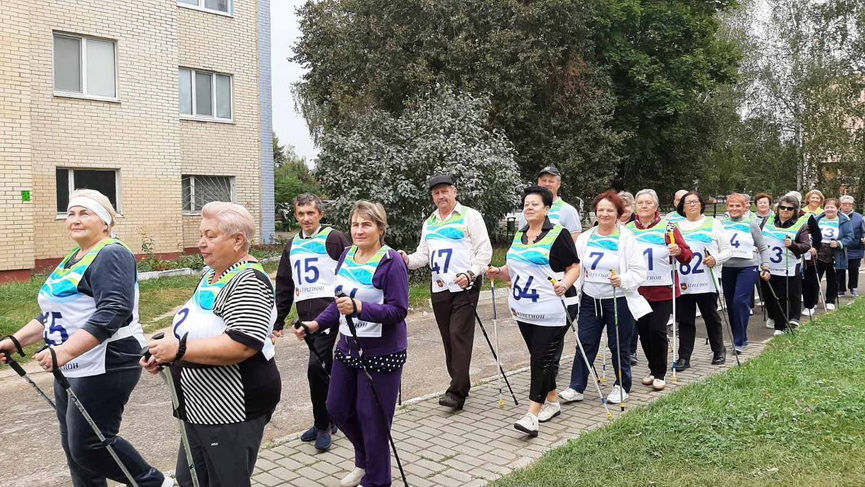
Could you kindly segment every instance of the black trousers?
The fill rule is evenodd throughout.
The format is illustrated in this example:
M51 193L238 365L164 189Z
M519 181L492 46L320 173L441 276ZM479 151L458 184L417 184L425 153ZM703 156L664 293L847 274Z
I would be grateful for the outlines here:
M672 311L672 300L650 302L652 312L637 320L636 325L643 350L647 358L650 374L657 379L664 379L667 368L667 357L669 345L666 326Z
M475 327L475 312L482 283L482 277L478 275L471 289L460 292L445 291L432 293L431 298L434 313L444 346L446 365L451 381L447 391L461 399L465 399L468 395L471 385L469 372L473 348L473 342Z
M860 269L862 258L857 259L848 259L848 269L838 269L838 287L840 292L846 292L848 288L853 289L858 289L859 269ZM849 281L847 276L849 272Z
M724 353L724 349L721 318L717 311L718 301L718 294L713 293L683 294L677 301L677 311L680 335L678 357L689 361L693 352L696 336L696 310L699 306L706 327L711 349L716 356Z
M801 283L801 294L804 307L808 309L815 308L818 302L819 290L819 282L816 265L807 265L806 263L803 279Z
M253 473L265 426L269 421L270 415L265 415L239 423L219 425L202 425L186 423L186 428L200 486L219 487L247 487L251 485L250 479ZM184 449L181 444L178 454L176 479L181 487L193 487L191 475Z
M802 287L803 277L797 272L792 276L780 276L772 275L768 284L761 280L761 283L764 287L764 296L767 301L766 306L770 318L774 320L776 330L782 330L786 329L786 323L785 314L787 314L787 319L798 322L800 321L802 306ZM774 292L774 296L766 286L770 286ZM787 288L789 282L789 293Z
M555 358L560 357L563 349L564 337L570 325L556 327L535 325L518 321L519 328L530 354L530 379L529 400L543 404L548 393L556 389L556 377L559 365Z
M331 329L328 334L318 333L310 335L310 344L324 360L327 374L323 369L316 355L311 350L309 354L307 373L311 400L313 408L314 426L321 431L330 427L331 419L326 406L330 380L328 376L332 369L333 361L333 350L338 334L337 329Z
M818 279L822 279L823 275L826 274L826 283L825 302L828 304L835 304L837 299L838 291L838 273L834 266L834 262L829 264L818 261L817 264L817 269Z

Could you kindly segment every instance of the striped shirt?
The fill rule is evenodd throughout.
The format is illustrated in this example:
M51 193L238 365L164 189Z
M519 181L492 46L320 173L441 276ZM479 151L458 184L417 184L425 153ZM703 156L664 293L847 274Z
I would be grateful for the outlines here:
M194 424L228 424L241 422L271 414L280 398L281 382L273 357L273 349L269 339L275 317L274 292L269 278L259 270L248 268L240 271L219 291L214 302L211 321L222 322L222 326L201 323L209 328L212 337L224 333L235 341L258 351L255 355L237 364L218 366L203 365L182 361L173 367L175 382L179 379L180 403L178 414L184 419ZM229 273L245 262L239 262L224 272Z

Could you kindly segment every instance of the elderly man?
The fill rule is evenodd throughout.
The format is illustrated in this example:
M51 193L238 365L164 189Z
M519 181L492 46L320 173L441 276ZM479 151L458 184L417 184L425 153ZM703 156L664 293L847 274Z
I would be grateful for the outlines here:
M437 209L424 221L419 245L414 253L408 255L403 251L399 251L410 270L429 265L432 271L431 300L445 350L446 363L451 382L446 392L439 400L440 405L456 409L463 407L471 385L469 373L473 345L475 312L482 282L482 274L488 266L492 256L492 248L483 218L478 211L461 205L457 200L457 189L451 175L440 175L429 178L428 186Z
M688 190L681 189L675 192L673 202L673 206L674 210L668 213L665 218L674 223L684 219L684 216L681 215L674 209L677 208L680 201L688 192Z
M300 320L312 322L334 299L335 275L337 264L345 248L350 245L348 238L341 232L328 227L322 227L320 223L325 214L322 208L322 200L314 194L301 194L295 198L293 204L296 218L302 228L285 247L276 275L276 299L277 315L274 331L275 335L282 336L285 321L294 303ZM319 451L327 451L331 445L331 434L336 432L326 407L329 384L329 375L333 362L333 349L338 333L325 328L322 332L310 335L310 346L316 350L310 350L307 372L314 419L314 425L301 435L301 440L307 442L315 441L314 447ZM318 357L322 357L326 364L320 364Z
M548 216L552 224L557 224L568 230L575 241L582 230L582 226L580 216L576 208L564 201L559 195L559 190L561 186L561 173L555 166L547 166L540 171L537 176L537 185L547 189L553 194L553 204L549 211ZM524 227L527 222L521 212L518 219L518 228Z
M845 295L849 285L851 295L858 296L858 284L859 270L863 256L865 256L865 247L863 247L863 236L865 236L865 221L863 221L863 215L853 210L855 201L853 197L849 195L844 195L839 198L841 212L847 216L850 220L852 225L854 236L854 243L847 247L848 270L838 269L838 292L840 296ZM849 278L845 275L849 270Z

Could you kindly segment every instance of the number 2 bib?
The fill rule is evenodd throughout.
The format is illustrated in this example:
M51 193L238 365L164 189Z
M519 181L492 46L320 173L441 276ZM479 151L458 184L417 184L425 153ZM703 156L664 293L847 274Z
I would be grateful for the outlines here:
M713 218L705 217L702 225L692 230L679 229L693 252L693 257L690 263L686 264L679 263L680 285L683 294L695 294L715 292L715 287L712 282L711 275L706 269L704 262L706 249L711 247L713 242Z

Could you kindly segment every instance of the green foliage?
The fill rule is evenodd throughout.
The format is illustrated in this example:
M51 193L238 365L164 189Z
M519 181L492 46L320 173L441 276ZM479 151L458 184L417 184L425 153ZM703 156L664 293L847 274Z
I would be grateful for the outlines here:
M594 486L626 485L804 486L864 485L865 475L861 465L865 459L865 363L860 359L865 342L865 301L858 301L854 306L845 307L800 328L796 335L776 338L761 355L738 368L681 389L642 408L634 410L604 428L587 433L544 456L540 462L492 484L496 486L573 485L572 480L578 478L579 485Z
M278 137L273 137L275 174L274 172L274 194L277 211L283 214L292 215L292 202L297 195L304 193L310 193L319 194L321 189L319 184L307 166L305 159L296 154L293 147L279 145Z
M425 97L413 100L401 116L395 117L381 110L370 111L347 122L339 129L326 132L321 141L321 150L316 171L326 192L334 196L334 203L329 209L329 217L337 226L346 224L352 204L358 199L367 199L381 203L387 209L389 226L386 239L391 246L413 248L417 243L423 221L434 208L426 181L431 174L453 173L457 183L459 201L480 211L490 225L517 206L516 196L519 182L513 147L501 131L485 129L485 122L488 116L489 102L485 99L456 93L446 88L441 88Z

